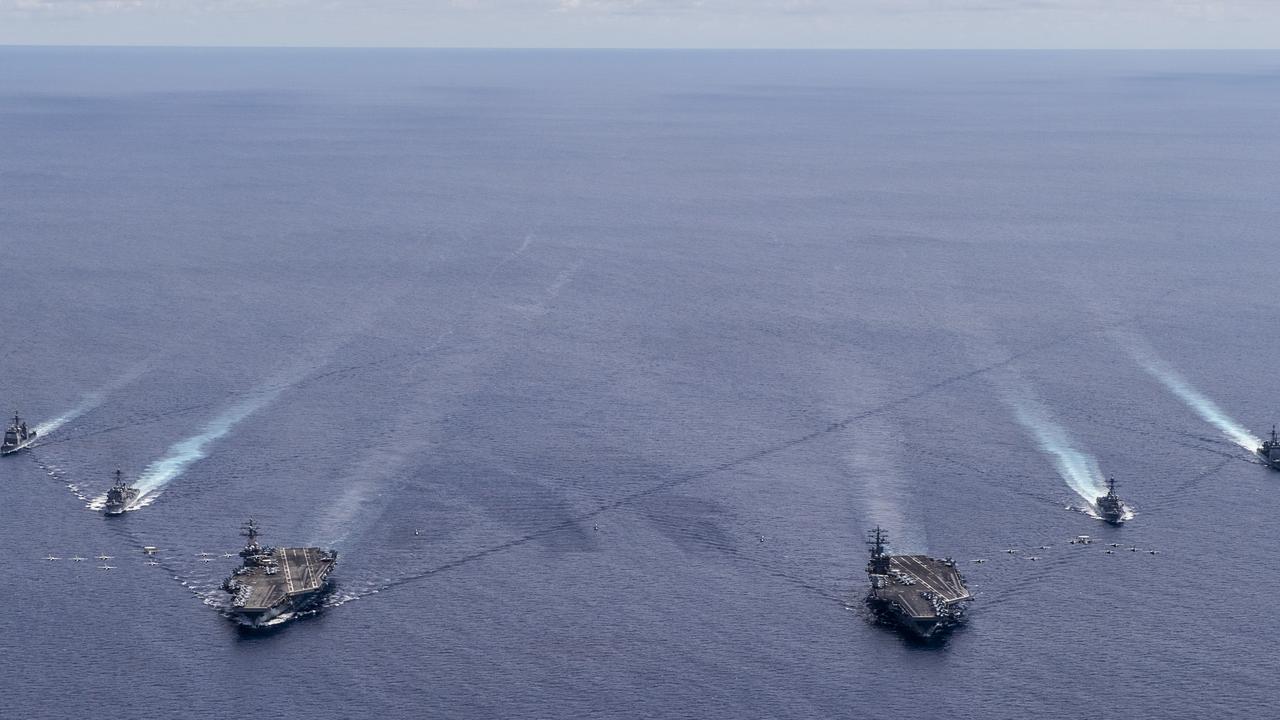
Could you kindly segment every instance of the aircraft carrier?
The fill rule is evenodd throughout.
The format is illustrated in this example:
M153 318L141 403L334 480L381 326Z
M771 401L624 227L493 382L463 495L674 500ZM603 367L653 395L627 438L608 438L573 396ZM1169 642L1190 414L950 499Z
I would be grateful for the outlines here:
M3 441L0 445L0 455L8 455L26 447L36 440L37 434L34 429L29 430L25 421L23 422L16 411L12 423L5 431Z
M1276 426L1273 425L1271 433L1270 439L1263 442L1262 446L1257 449L1257 452L1266 465L1275 470L1280 470L1280 440L1277 436Z
M919 555L890 555L887 550L888 538L881 528L875 527L867 544L872 548L867 570L871 585L866 602L881 620L892 622L914 637L926 640L936 638L962 622L968 603L972 598L954 561Z
M337 560L337 551L314 548L282 548L262 547L257 540L257 526L251 518L241 531L248 539L240 554L244 563L223 582L223 589L231 594L231 616L241 625L250 628L267 628L281 625L317 605L329 589L329 579Z

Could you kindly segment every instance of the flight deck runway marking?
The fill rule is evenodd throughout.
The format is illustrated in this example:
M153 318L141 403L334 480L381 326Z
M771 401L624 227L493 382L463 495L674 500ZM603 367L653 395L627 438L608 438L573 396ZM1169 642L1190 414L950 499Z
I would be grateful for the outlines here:
M291 566L289 560L288 550L284 550L282 553L282 563L284 567L286 585L287 585L289 594L294 591L294 586L291 573Z
M305 550L303 552L303 581L305 586L312 587L315 585L314 580L314 572L310 563L311 556L309 552Z
M949 600L957 600L969 593L963 592L950 583L950 578L939 577L935 570L913 556L894 556L893 561L911 574L931 591L940 595Z

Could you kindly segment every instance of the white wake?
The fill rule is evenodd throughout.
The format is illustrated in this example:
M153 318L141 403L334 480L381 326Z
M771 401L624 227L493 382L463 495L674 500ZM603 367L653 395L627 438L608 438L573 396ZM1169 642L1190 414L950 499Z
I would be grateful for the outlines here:
M1193 386L1185 377L1159 356L1145 340L1129 332L1115 331L1114 336L1139 365L1185 403L1203 419L1216 427L1232 442L1251 452L1260 447L1261 441L1210 399Z

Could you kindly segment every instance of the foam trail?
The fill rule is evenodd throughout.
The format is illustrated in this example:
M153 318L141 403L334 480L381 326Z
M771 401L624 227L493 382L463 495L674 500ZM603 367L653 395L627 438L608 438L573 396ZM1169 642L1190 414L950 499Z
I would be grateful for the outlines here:
M41 440L47 439L48 436L69 422L100 406L108 394L138 379L145 370L146 365L140 365L127 372L116 380L101 388L85 394L81 401L71 409L59 416L36 425L34 429Z
M1038 400L1025 396L1020 397L1006 396L1006 401L1010 404L1019 423L1033 435L1042 450L1052 458L1056 470L1072 490L1092 507L1097 497L1106 494L1105 477L1096 458L1074 446L1069 435L1065 429L1052 420L1048 412Z
M315 365L321 364L337 350L345 336L336 336L306 355L276 378L211 420L195 435L180 441L171 446L164 457L145 467L134 486L140 491L138 499L127 509L132 510L147 506L155 500L158 492L180 475L192 464L206 457L208 445L224 436L240 422L270 404L282 393L297 384L307 371ZM358 321L351 332L368 325L372 316L366 316Z
M1051 458L1056 471L1066 483L1087 505L1086 512L1097 517L1094 507L1096 498L1106 493L1105 475L1095 457L1077 447L1066 429L1055 421L1052 414L1040 399L1032 386L1012 363L990 371L989 377L1002 401L1009 407L1018 423L1035 439L1041 450ZM968 348L970 355L983 364L990 365L1000 358L1009 357L991 337L991 331L980 321L973 324L975 328Z
M135 484L140 491L139 502L134 505L140 507L142 498L157 492L183 473L187 467L205 457L208 445L225 435L240 422L267 405L284 389L279 388L247 399L233 406L206 424L199 433L172 445L165 456L146 467Z
M1146 341L1130 333L1117 330L1114 334L1126 350L1144 369L1184 402L1203 419L1216 427L1234 443L1251 452L1255 451L1262 444L1260 440L1223 411L1219 406L1193 386L1167 362L1160 358Z
M34 427L39 439L43 439L67 423L96 408L103 402L105 395L102 391L95 391L85 395L81 402L65 413L55 418L41 423Z
M1261 445L1261 440L1249 432L1228 415L1216 404L1193 387L1178 373L1169 367L1151 366L1143 366L1204 419L1219 428L1231 441L1252 452Z

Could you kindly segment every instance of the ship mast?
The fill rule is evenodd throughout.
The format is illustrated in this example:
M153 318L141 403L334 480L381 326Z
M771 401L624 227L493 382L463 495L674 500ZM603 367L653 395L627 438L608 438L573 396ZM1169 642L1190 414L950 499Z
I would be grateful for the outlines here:
M246 548L256 546L257 530L256 521L251 517L244 526L242 526L241 534L247 537Z
M867 543L870 548L871 559L868 565L868 573L883 575L888 573L890 563L887 551L888 538L886 533L877 525L874 530L869 533Z

